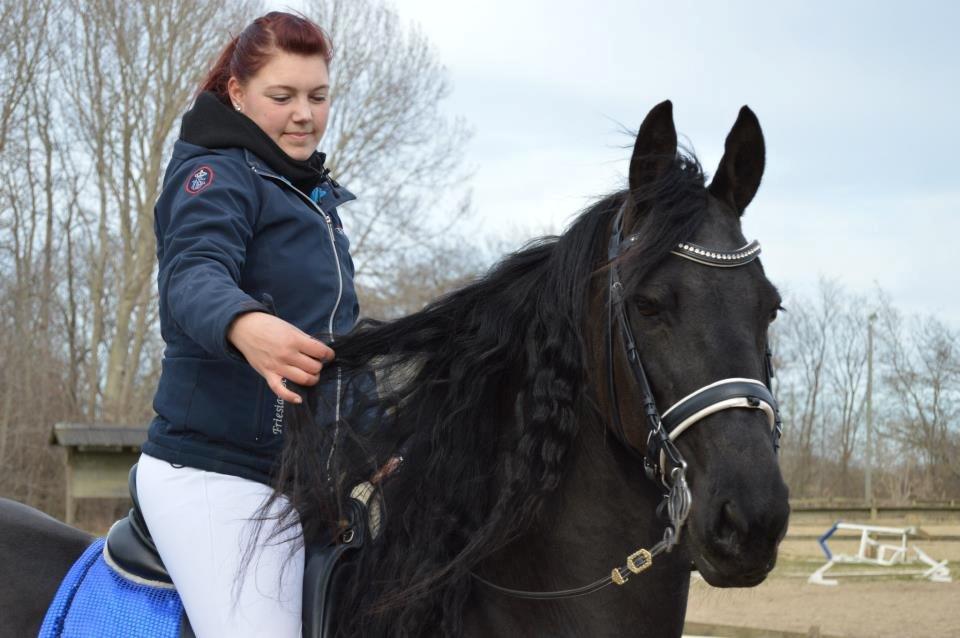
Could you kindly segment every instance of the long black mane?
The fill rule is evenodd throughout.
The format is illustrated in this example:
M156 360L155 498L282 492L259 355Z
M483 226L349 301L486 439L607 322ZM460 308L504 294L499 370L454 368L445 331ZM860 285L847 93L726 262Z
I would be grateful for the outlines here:
M402 441L405 459L400 470L383 484L383 534L363 551L355 581L341 602L340 627L346 635L419 635L425 631L455 636L462 632L463 607L473 586L470 571L501 547L530 530L549 512L553 496L562 484L567 459L581 428L597 422L591 371L587 326L605 320L604 298L595 278L604 273L610 221L629 193L622 190L602 199L582 213L561 236L540 239L504 259L482 278L434 302L418 313L387 323L365 321L334 344L339 370L332 367L290 421L277 482L289 499L287 513L299 513L307 543L325 536L341 516L343 500L353 484L368 479ZM631 250L623 267L630 277L642 279L679 241L690 239L705 215L707 197L702 170L693 154L678 154L671 169L642 192L629 192L640 214L641 245ZM346 390L348 409L332 424L322 388L339 382ZM372 404L359 389L375 373L380 391Z

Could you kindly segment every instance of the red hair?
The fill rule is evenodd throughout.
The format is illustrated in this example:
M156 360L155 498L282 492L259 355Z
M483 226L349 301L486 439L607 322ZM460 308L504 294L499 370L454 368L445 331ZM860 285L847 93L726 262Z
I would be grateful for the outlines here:
M333 55L332 42L323 29L307 18L289 13L274 11L257 18L226 46L200 86L200 91L212 91L224 102L228 102L227 83L232 75L243 85L262 68L278 50L306 56L321 55L329 66Z

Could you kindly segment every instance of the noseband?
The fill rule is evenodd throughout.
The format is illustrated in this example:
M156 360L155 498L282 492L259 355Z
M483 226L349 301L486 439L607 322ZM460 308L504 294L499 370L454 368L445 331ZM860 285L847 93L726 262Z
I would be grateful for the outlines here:
M692 498L685 476L687 464L674 442L681 434L710 415L732 408L759 409L767 416L774 452L778 450L782 426L777 402L772 393L772 356L768 343L765 349L762 381L748 378L726 378L709 384L691 393L660 414L641 361L636 339L630 324L617 264L620 257L639 241L639 233L622 238L623 215L630 202L629 196L614 217L608 248L608 314L606 330L608 388L613 432L633 455L641 457L646 476L664 490L664 499L658 511L665 507L668 520L662 539L649 550L641 548L626 558L626 565L612 569L611 575L579 588L552 592L521 591L500 586L473 574L474 578L490 588L510 596L528 599L551 600L577 597L597 591L612 583L623 586L632 574L638 574L650 567L654 556L669 551L677 544L692 503ZM618 326L627 362L642 399L644 413L649 425L645 448L642 453L628 440L620 413L614 378L614 323ZM760 244L754 241L734 251L711 250L691 243L680 243L670 253L710 267L731 268L749 264L759 256Z

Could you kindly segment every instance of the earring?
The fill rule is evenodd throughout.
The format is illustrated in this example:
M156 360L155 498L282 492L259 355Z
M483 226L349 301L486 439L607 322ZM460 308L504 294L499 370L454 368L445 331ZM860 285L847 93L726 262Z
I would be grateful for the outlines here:
M242 108L240 104L234 103L234 107L237 112L242 111Z

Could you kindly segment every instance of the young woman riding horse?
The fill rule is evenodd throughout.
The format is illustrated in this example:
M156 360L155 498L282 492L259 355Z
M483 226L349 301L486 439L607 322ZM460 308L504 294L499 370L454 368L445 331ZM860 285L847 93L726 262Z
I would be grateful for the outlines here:
M331 43L320 28L305 18L277 11L258 18L227 46L208 75L193 107L185 116L155 211L159 267L160 324L166 346L154 407L156 413L138 468L137 489L144 518L197 636L299 636L301 621L303 553L294 542L300 537L296 525L269 543L251 539L252 521L270 493L271 472L281 448L287 402L301 402L286 381L310 387L334 354L328 344L352 328L358 311L352 280L353 267L336 207L354 197L330 177L317 147L325 131L329 112ZM251 569L239 569L242 556L250 562Z
M326 538L344 516L345 495L401 449L400 468L379 481L380 531L344 570L335 619L340 636L680 636L692 567L714 586L753 586L772 570L788 516L787 494L775 457L780 427L771 382L767 329L781 301L758 262L759 245L745 241L739 220L759 186L764 164L764 139L754 114L744 106L729 136L719 168L709 187L695 158L678 152L671 104L655 106L641 125L630 164L629 189L612 194L585 211L561 237L544 239L507 258L480 280L395 323L363 325L336 342L338 369L326 369L326 378L348 380L355 370L377 369L380 392L336 414L324 409L332 400L316 386L307 393L306 409L293 409L275 481L284 488L264 510L286 522L272 532L285 540L301 530L308 541ZM26 635L35 630L64 573L92 539L21 505L0 501L0 564L17 577L17 588L0 588L2 622ZM381 426L361 434L373 413Z

